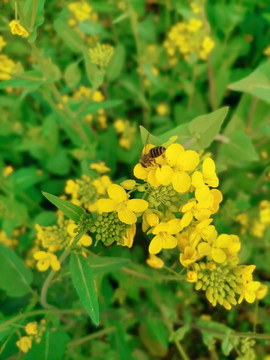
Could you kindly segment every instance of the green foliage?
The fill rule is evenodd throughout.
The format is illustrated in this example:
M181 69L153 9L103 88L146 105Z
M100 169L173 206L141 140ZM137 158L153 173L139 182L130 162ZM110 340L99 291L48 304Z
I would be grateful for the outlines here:
M30 285L33 279L33 275L31 271L26 267L21 259L10 249L0 244L0 266L1 274L5 274L5 276L1 276L0 283L0 288L6 292L8 296L13 297L21 297L27 294L32 291Z
M107 246L95 240L99 214L95 208L97 199L107 197L107 183L121 184L124 180L133 179L133 168L139 161L143 147L148 143L168 148L172 137L187 150L196 150L201 155L197 171L206 157L214 158L223 199L212 223L219 233L239 235L241 241L240 264L255 264L254 281L260 281L269 288L270 281L269 260L269 209L270 149L270 42L270 9L267 1L184 1L98 0L72 1L19 0L0 2L0 296L0 359L94 360L107 359L187 359L212 358L263 359L267 357L270 328L269 306L270 294L249 305L245 301L229 311L209 305L203 293L194 290L194 284L186 281L188 268L180 265L178 251L163 250L160 257L166 265L159 270L146 265L149 243L155 235L142 233L140 221L145 227L146 217L138 213L137 230L132 247L121 246L122 237L112 228L116 241ZM108 66L102 67L92 63L88 53L99 44L114 47ZM188 23L195 36L191 38L185 33L185 53L180 51L182 37L170 32L178 22L187 23L194 18L202 21L198 31ZM31 335L31 346L25 354L16 343L27 335L25 325L37 321L38 335ZM214 45L204 60L201 55L202 46L188 55L189 50L203 36L208 36ZM127 190L128 196L147 199L152 187L140 188L141 180L137 178L135 187ZM29 33L28 38L12 34L8 25L15 18ZM101 162L110 168L99 174L94 165ZM189 200L187 195L181 195L177 209ZM38 271L37 263L50 265L45 272ZM187 239L178 239L180 249ZM46 257L42 260L34 259L34 254Z
M99 308L97 296L97 292L93 272L86 259L81 256L76 254L72 254L70 262L70 269L71 273L72 281L77 293L87 312L95 325L98 326L99 324Z

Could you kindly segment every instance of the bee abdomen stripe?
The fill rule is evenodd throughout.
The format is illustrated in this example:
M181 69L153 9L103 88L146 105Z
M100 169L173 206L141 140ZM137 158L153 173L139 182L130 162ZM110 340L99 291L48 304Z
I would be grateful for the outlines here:
M152 158L154 158L158 157L164 153L166 149L165 147L161 146L157 146L151 149L150 150L150 154Z

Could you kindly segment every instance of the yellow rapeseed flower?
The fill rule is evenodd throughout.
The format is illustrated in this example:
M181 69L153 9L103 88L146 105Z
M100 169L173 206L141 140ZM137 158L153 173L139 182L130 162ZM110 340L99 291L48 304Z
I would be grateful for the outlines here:
M25 325L25 331L27 335L37 335L38 331L37 322L30 322Z
M12 20L9 24L10 30L11 28L11 33L14 35L18 35L26 38L27 36L28 38L29 34L27 30L22 26L18 20Z
M31 337L25 336L21 337L16 343L16 345L23 353L27 353L30 350L32 346L32 342L30 338Z
M145 211L148 207L147 201L140 199L133 199L129 200L129 196L121 186L116 184L113 184L108 187L107 191L110 199L99 199L97 203L98 208L101 213L105 212L109 212L116 211L118 215L119 220L126 224L132 225L132 224L136 223L137 219L135 213L140 213Z
M182 229L181 223L180 219L173 219L166 222L163 221L156 226L154 227L152 232L155 236L151 241L150 245L149 246L149 253L154 255L158 253L163 249L172 249L176 247L178 243L176 237L172 235L179 233Z
M151 267L156 269L160 269L163 268L164 264L164 261L155 255L151 254L149 254L149 258L146 261L147 264Z
M61 266L59 261L56 255L48 252L42 251L37 251L34 255L34 259L38 261L37 264L37 269L42 272L48 270L49 267L56 271L59 271Z
M96 163L91 163L90 165L90 169L92 169L96 171L101 174L103 174L110 171L110 168L106 166L105 162L100 162Z

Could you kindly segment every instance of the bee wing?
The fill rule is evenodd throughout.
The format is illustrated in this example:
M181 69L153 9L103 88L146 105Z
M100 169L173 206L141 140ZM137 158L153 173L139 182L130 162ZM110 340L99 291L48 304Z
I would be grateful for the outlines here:
M146 151L147 147L147 146L149 143L150 133L148 132L145 142L142 153L143 156L145 154L149 151Z

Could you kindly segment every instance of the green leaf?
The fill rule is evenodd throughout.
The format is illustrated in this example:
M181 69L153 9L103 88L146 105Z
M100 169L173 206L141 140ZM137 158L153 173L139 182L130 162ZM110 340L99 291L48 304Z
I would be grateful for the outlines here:
M256 151L252 142L246 134L241 131L236 130L229 138L229 142L221 144L220 149L218 161L224 164L229 164L233 165L237 167L242 167L249 162L258 161L259 157Z
M163 142L157 137L153 135L147 130L142 126L140 126L140 130L142 142L144 146L148 143L155 145L155 146L162 145Z
M18 75L24 77L24 78L15 77L9 80L3 81L0 82L0 90L10 87L18 88L23 87L31 88L34 90L38 88L43 84L47 82L49 82L49 80L43 78L42 72L34 70L36 71L28 71Z
M71 163L66 150L62 148L63 149L60 148L56 153L48 157L44 165L45 168L54 174L61 175L67 175L69 172Z
M99 323L99 308L97 295L95 282L93 272L86 259L80 255L74 254L71 254L70 265L71 275L73 283L79 297L90 317L94 323L97 327Z
M226 338L222 341L221 348L224 355L228 356L231 351L233 348L235 344L234 344L237 340L232 335L232 330L228 330L226 336Z
M29 168L22 168L18 170L11 174L10 178L12 179L14 191L17 194L40 182L44 179L44 177L38 173L37 168L31 167L27 167Z
M65 13L66 12L62 12L58 18L54 21L54 28L56 31L58 35L73 52L77 53L81 53L84 51L85 45L84 45L82 40L78 34L68 25L67 21L67 17Z
M90 113L92 114L96 113L99 109L106 109L118 106L122 104L124 102L121 100L107 100L109 101L99 102L90 102L80 114L80 116L84 116Z
M196 141L192 148L195 148L196 150L208 148L219 132L225 118L228 112L229 107L224 107L220 109L208 114L200 116L191 121L188 126L191 135Z
M29 43L33 43L36 39L37 33L37 27L43 24L44 20L44 8L45 0L37 0L36 3L36 10L34 15L33 12L34 0L26 0L24 4L23 9L25 16L25 18L29 27L33 24L33 27L29 37L28 38ZM35 23L31 24L32 20L32 16L34 16L34 22Z
M259 65L259 67L249 75L241 80L236 82L229 85L228 88L232 90L248 93L260 99L265 101L270 105L270 62L266 62L263 64Z
M121 44L120 44L115 47L113 57L112 57L106 70L106 78L110 81L114 81L118 78L119 78L122 73L126 58L126 54L125 47Z
M68 217L76 222L78 222L79 221L81 216L84 212L81 208L75 205L70 202L53 195L46 192L42 192L42 193L45 197Z
M69 64L65 70L64 75L64 79L67 84L70 88L75 88L75 87L79 82L81 78L81 72L78 66L78 62L73 63Z
M34 340L32 343L32 348L24 355L23 360L32 360L36 359L43 360L57 360L65 358L66 345L69 340L69 335L65 332L60 330L56 330L51 328L46 330L42 335L41 341L38 345Z
M170 335L169 340L170 342L179 341L183 340L187 332L189 332L191 328L190 325L191 324L185 324L185 325L179 328Z
M87 20L79 24L79 29L84 33L88 35L94 35L99 34L105 30L103 26L100 24L94 24L91 20Z
M27 268L22 260L18 257L16 253L9 248L7 248L0 243L0 274L1 272L0 281L0 288L6 292L8 296L13 297L21 297L32 291L31 290L30 285L33 279L33 275L30 269Z
M93 271L94 274L103 273L108 273L117 270L126 265L130 262L130 259L121 258L113 257L89 257L88 256L87 261Z

